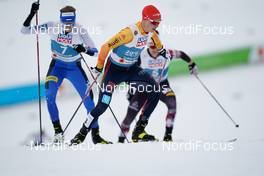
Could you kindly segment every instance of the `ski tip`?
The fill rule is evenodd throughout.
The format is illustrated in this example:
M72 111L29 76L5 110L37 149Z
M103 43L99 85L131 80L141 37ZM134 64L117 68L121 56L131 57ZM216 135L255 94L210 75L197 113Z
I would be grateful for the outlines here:
M238 140L238 138L234 138L234 139L229 140L226 142L234 142Z

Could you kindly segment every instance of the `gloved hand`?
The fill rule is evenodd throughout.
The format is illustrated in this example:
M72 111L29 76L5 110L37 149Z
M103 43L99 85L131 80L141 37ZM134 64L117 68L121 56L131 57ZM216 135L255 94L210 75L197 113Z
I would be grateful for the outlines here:
M167 57L167 50L166 49L162 49L159 53L159 55L163 56L165 59L169 59Z
M73 46L74 50L75 50L79 53L86 52L86 49L83 45L79 44L75 45L75 43Z
M88 48L86 52L86 54L90 55L91 56L96 56L98 52L97 48Z
M39 5L41 5L37 2L36 2L32 3L32 4L30 13L26 19L23 24L24 27L29 27L31 22L31 21L36 13L39 9Z
M162 49L159 54L160 55L164 57L166 57L166 49Z
M94 77L96 78L102 73L102 69L100 69L97 67L90 67Z
M196 76L197 74L198 76L198 69L197 65L193 62L192 63L188 65L188 66L190 73L191 74Z
M39 9L40 4L37 2L33 2L35 3L32 3L30 14L35 14Z

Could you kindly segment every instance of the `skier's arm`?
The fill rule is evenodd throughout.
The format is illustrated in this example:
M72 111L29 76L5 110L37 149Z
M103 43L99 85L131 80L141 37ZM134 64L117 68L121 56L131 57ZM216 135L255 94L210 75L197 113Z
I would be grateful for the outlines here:
M168 50L171 56L171 59L175 59L180 58L189 64L192 64L193 62L191 58L184 52L179 50L169 50L171 49Z
M53 23L54 22L49 22L36 26L23 26L21 29L21 33L26 34L36 34L38 32L44 34L48 33L49 31L50 33L49 28L50 28L54 26Z
M188 67L191 74L196 75L198 75L198 68L195 63L185 52L178 50L168 50L171 56L171 59L177 58L181 58L183 60L188 63Z
M102 46L100 50L96 67L99 69L103 69L105 61L110 51L111 50L118 47L118 46L129 43L130 42L133 40L133 35L132 31L128 28L126 28L122 30L117 34L109 40L104 44Z
M31 8L30 13L26 19L23 24L24 27L29 27L31 22L31 21L39 9L39 5L38 2L34 2L34 4L33 2Z
M35 15L35 13L30 13L26 19L23 24L24 27L29 27L33 18Z
M31 26L31 22L33 18L37 12L39 8L39 4L36 2L34 3L33 3L31 8L30 13L24 22L22 27L21 32L24 34L36 34L38 30L39 31L43 33L47 33L48 32L48 28L53 26L53 23L51 22L45 23L41 25L37 26Z

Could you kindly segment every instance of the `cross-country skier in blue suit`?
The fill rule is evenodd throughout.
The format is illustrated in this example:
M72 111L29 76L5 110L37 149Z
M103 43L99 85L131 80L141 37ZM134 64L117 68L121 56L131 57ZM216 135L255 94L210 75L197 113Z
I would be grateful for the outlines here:
M56 98L57 92L64 78L68 79L73 85L78 92L82 100L89 88L89 82L85 73L81 65L81 57L80 53L85 53L93 57L98 51L95 46L86 29L77 23L76 22L76 9L71 6L66 6L60 10L60 22L48 22L38 26L30 26L31 21L39 8L39 4L35 2L32 5L30 13L23 25L21 32L24 34L36 34L36 32L47 34L51 37L51 48L52 54L51 56L52 60L46 77L45 86L47 106L53 126L55 131L54 140L55 143L60 143L64 141L64 136L60 121L58 109L56 103ZM110 143L99 136L99 124L96 122L92 128L92 138L94 143ZM88 114L94 107L94 103L92 97L92 90L84 102L85 107Z

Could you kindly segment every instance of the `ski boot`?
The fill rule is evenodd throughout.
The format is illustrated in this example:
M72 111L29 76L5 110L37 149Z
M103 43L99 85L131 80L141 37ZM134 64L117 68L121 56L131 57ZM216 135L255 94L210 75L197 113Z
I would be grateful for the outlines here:
M72 140L71 139L70 145L77 145L83 142L85 139L87 135L90 130L89 128L88 128L83 124L82 128L80 130Z
M99 128L92 128L91 131L92 140L94 144L114 144L110 141L107 141L100 136L99 133Z
M149 134L145 132L145 128L148 123L148 121L147 120L143 120L143 118L140 118L136 124L136 125L132 134L132 138L133 142L137 142L142 141L142 142L155 141L157 140L154 136Z
M56 144L62 144L64 141L64 137L63 133L55 133L53 140L53 143Z
M55 121L57 122L53 122L53 124L55 132L53 140L53 144L62 144L64 142L64 138L63 131L61 126L60 121Z
M165 135L164 136L163 141L168 142L172 142L172 129L174 128L170 127L166 127Z
M121 136L119 136L118 139L118 143L124 143L125 141L125 137Z
M125 126L124 121L121 126L121 130L120 134L118 138L118 143L124 143L126 139L127 134L128 134L130 127L130 125L126 125Z

